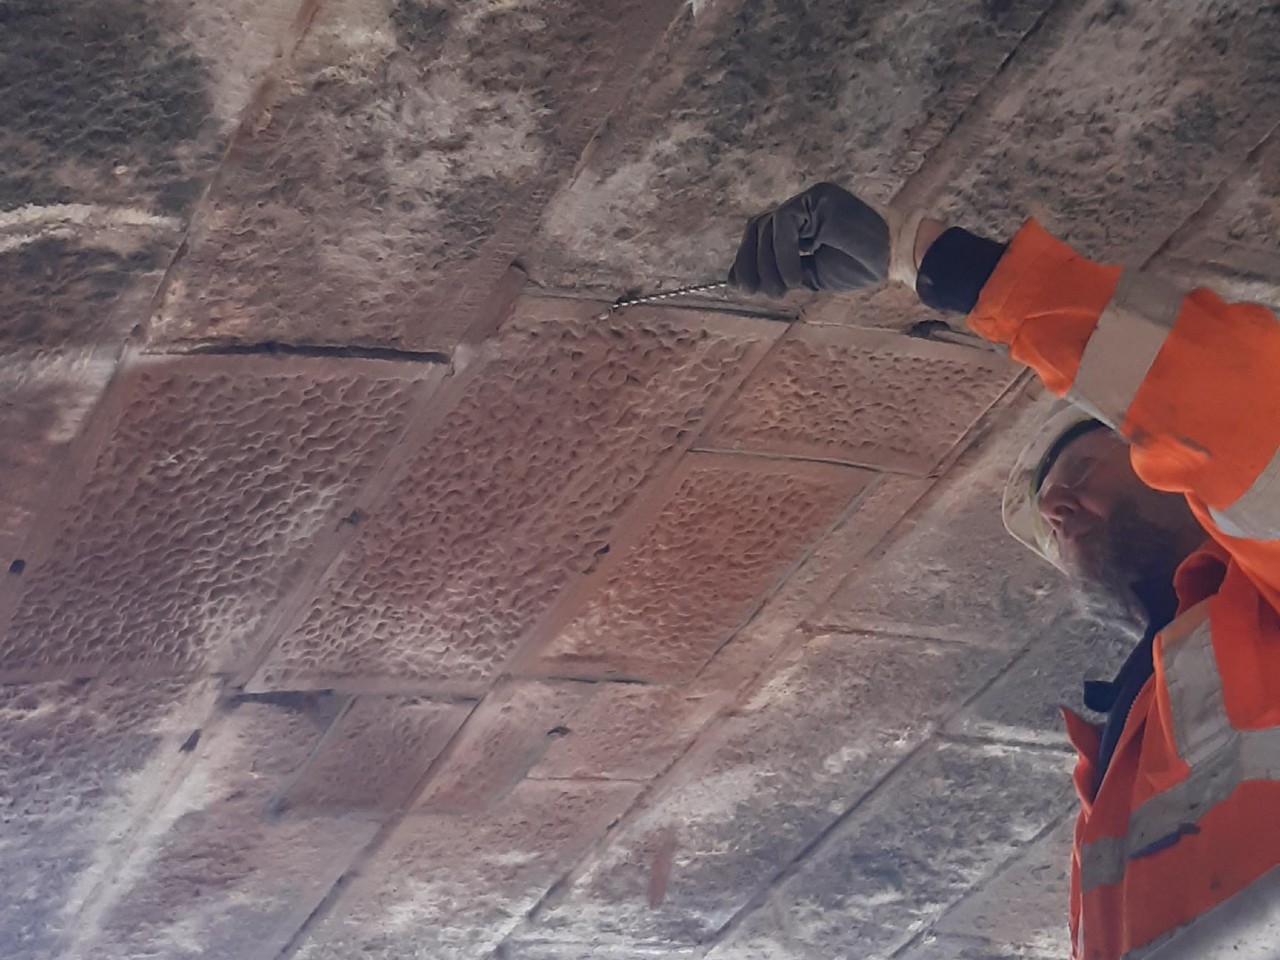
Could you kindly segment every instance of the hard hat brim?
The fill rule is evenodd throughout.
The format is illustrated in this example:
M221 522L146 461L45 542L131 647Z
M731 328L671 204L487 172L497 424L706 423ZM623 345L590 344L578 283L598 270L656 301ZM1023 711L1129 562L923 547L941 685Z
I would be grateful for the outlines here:
M1061 437L1081 424L1095 420L1092 415L1066 401L1060 401L1050 412L1037 433L1020 453L1008 478L1002 500L1002 515L1006 529L1017 540L1058 568L1066 570L1065 563L1038 506L1038 487L1045 461Z

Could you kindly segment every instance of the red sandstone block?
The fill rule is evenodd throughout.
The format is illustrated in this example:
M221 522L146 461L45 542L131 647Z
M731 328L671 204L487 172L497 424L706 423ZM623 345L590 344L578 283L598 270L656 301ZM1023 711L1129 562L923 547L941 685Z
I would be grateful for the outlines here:
M928 475L975 421L1011 383L1018 369L994 353L962 346L921 340L886 331L800 326L784 339L755 371L722 419L698 441L703 447L831 460L921 475Z
M429 768L472 710L471 704L434 702L423 698L359 696L328 733L300 775L281 800L280 807L293 813L328 813L363 812L384 814L402 809Z
M488 809L501 801L539 760L556 739L567 734L573 715L594 694L593 684L557 682L513 681L498 686L477 705L446 757L441 760L416 805L418 811L462 813Z
M596 319L600 306L571 301L525 300L488 361L474 375L380 503L372 507L356 538L254 680L250 689L338 688L374 692L446 692L474 697L484 692L521 642L566 588L597 564L642 491L666 473L701 421L723 401L778 331L775 324L676 311L634 310L606 324Z
M690 455L672 478L646 526L637 519L634 539L610 551L610 562L581 586L578 595L541 628L552 639L529 668L543 674L676 682L691 679L751 616L762 597L767 597L826 533L872 478L867 472L832 465L759 460L743 457Z

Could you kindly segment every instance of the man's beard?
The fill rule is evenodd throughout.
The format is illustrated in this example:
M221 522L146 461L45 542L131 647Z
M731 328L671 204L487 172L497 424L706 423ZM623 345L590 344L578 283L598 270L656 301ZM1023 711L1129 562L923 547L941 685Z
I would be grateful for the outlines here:
M1121 629L1139 639L1147 627L1150 614L1139 594L1153 585L1170 585L1180 559L1177 533L1142 516L1131 499L1118 502L1107 521L1076 547L1069 562L1073 593L1081 613L1097 622Z

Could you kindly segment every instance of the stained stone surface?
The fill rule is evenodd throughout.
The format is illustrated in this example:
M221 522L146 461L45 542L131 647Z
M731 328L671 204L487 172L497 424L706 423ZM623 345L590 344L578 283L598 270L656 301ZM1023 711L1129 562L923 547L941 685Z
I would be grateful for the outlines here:
M449 349L465 333L500 277L523 251L545 198L568 173L597 125L624 94L631 74L680 8L677 0L640 4L591 0L489 0L460 4L413 0L373 4L350 1L321 5L284 81L272 90L266 112L233 152L206 209L194 224L190 248L158 317L156 336L173 338L386 343L418 349Z
M594 936L607 943L695 945L710 938L800 852L930 734L937 720L978 689L997 667L998 659L953 646L939 647L909 639L823 635L795 652L736 716L719 725L668 774L669 787L623 822L614 841L587 864L575 883L538 918L537 936L574 941ZM655 906L647 897L656 863L665 844L671 844L669 876L661 902Z
M973 0L941 7L924 2L792 3L781 0L749 0L743 3L707 3L704 15L687 19L645 73L635 104L606 131L571 184L554 199L543 222L533 275L550 284L658 288L719 278L724 274L747 218L824 178L863 192L870 201L885 204L939 142L1049 4L1045 2L990 3Z
M336 960L356 955L377 959L428 955L446 960L462 960L493 949L610 820L619 815L634 798L639 788L630 783L525 782L495 810L459 817L413 816L402 823L336 912L320 924L301 945L297 955L306 960Z
M998 240L1033 215L1085 255L1150 269L1233 298L1279 305L1280 5L1250 0L981 0L838 3L833 0L218 0L0 0L0 861L0 955L17 960L815 960L1045 960L1067 956L1065 867L1073 805L1058 705L1079 706L1081 679L1110 675L1130 641L1078 614L1059 576L1007 538L997 510L1009 463L1052 403L1004 359L898 285L772 301L720 291L612 310L615 298L722 279L748 216L827 178L877 204L913 203Z

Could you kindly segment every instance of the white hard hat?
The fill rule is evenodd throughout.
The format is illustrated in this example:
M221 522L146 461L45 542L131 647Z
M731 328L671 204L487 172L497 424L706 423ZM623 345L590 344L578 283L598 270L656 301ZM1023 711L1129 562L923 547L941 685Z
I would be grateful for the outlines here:
M1065 564L1039 509L1038 498L1048 461L1059 453L1068 434L1077 435L1093 427L1103 425L1087 412L1066 401L1060 401L1051 410L1036 435L1019 454L1005 487L1002 504L1002 513L1005 526L1012 536L1058 568L1065 570Z

